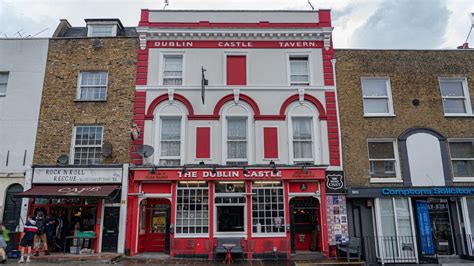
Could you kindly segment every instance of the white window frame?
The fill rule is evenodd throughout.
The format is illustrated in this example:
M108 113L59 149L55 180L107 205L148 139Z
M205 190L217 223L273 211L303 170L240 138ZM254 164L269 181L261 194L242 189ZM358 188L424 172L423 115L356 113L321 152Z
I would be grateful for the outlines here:
M248 86L249 84L249 59L248 52L246 51L241 51L237 50L239 51L224 51L223 56L223 86L236 87L241 87ZM227 85L227 57L230 56L245 56L246 60L246 84L248 85Z
M156 108L154 113L153 130L153 146L155 150L155 154L153 156L153 163L159 166L160 159L167 159L167 157L161 157L161 122L162 118L181 118L181 129L180 136L181 134L180 157L180 165L183 165L185 163L186 141L186 116L185 107L173 100L173 104L168 102L161 104ZM180 110L179 112L173 113L163 113L163 109L170 106L173 106Z
M237 114L239 115L231 114L227 114L227 111L232 107L236 105L234 102L232 102L223 107L222 110L221 120L222 126L222 144L221 142L222 148L222 164L226 165L228 161L229 162L247 162L246 165L252 165L254 158L254 150L252 149L253 145L254 136L252 133L254 132L253 125L253 112L250 107L245 104L239 103L237 105L244 108L246 111L247 115L243 114ZM227 156L227 118L244 118L244 116L247 120L247 134L246 138L247 144L247 159L228 159Z
M10 73L6 71L0 71L0 74L3 74L7 76L7 81L6 83L2 83L0 84L4 84L6 85L6 89L4 93L1 93L0 91L0 97L6 97L8 90L8 83L10 82L8 82L10 78Z
M401 176L400 163L398 146L398 142L397 139L389 138L369 138L366 143L367 147L367 152L369 164L369 168L368 166L369 172L370 182L373 183L402 183L403 181ZM372 142L392 142L393 146L394 154L394 162L395 178L387 178L371 177L370 175L372 168L371 162L374 161L388 161L385 159L372 159L370 158L369 149L369 143L371 143Z
M100 146L98 145L84 145L78 146L82 148L85 147L95 147L95 148L99 147L101 148L104 142L104 125L97 124L95 125L83 125L79 124L73 126L73 131L71 143L70 154L70 158L71 158L69 163L73 165L76 165L76 164L74 164L75 158L75 150L76 146L75 144L77 127L101 127L102 129L102 138ZM101 162L98 164L101 165L103 161L101 157ZM84 164L77 164L78 166L82 165Z
M75 101L89 101L94 102L107 101L108 95L108 71L104 70L105 71L80 71L78 75L77 89L76 93L76 97ZM83 87L87 88L88 87L99 87L96 85L82 85L82 75L85 73L102 73L106 73L105 93L105 98L103 99L81 99L81 92Z
M403 258L412 260L403 262L413 262L418 263L418 254L414 218L414 214L413 212L411 198L407 197L408 198L388 198L392 202L396 235L398 238L398 229L399 231L398 223L398 219L395 202L396 199L403 199L408 201L408 209L410 216L410 222L412 238L412 242L414 247L414 252L413 250L414 257L408 258ZM387 258L387 263L391 263L391 260L395 258L389 258L385 257L384 247L385 246L381 237L384 237L383 233L381 220L380 203L380 198L375 198L375 217L376 215L375 224L375 228L377 232L376 235L377 236L376 240L376 245L378 252L377 252L382 264L384 263ZM400 252L400 246L397 252Z
M470 138L460 139L462 138L455 138L451 139L448 139L448 145L450 161L453 177L453 182L474 182L474 176L470 177L456 177L454 171L453 160L457 160L466 161L464 160L474 161L474 157L472 158L459 158L453 159L451 151L451 148L449 144L453 142L461 142L474 141L474 139Z
M213 205L214 211L213 219L214 225L214 235L220 237L235 237L237 236L246 238L247 234L247 199L246 195L249 194L245 192L233 193L219 193L214 191ZM217 206L244 206L244 231L240 232L219 232L217 224ZM219 197L231 197L244 198L246 203L215 203L215 199ZM245 181L219 181L221 182L236 183L240 182L244 184L244 188L247 189ZM214 184L214 190L216 186ZM218 181L214 182L217 183Z
M301 52L290 52L286 53L287 69L287 85L290 86L300 86L307 87L312 86L314 82L313 81L312 68L312 64L311 51L305 51ZM303 83L297 84L292 84L291 77L291 66L290 59L293 57L307 57L308 69L308 84Z
M182 87L186 85L185 81L186 73L185 69L186 69L186 55L184 51L161 51L160 53L159 74L159 85L161 86L165 86L168 88L178 88ZM163 83L164 77L165 57L167 57L168 56L181 56L182 58L182 78L181 76L182 81L181 85L164 85L164 81Z
M302 105L298 102L293 104L288 108L288 112L287 116L288 118L288 122L289 154L289 163L294 165L295 161L300 162L306 162L311 163L318 164L323 162L322 145L323 145L322 140L321 124L319 118L319 114L312 105L307 103L308 102L303 102L302 106L303 105L312 110L312 114L293 114L294 109ZM312 118L312 148L313 146L312 154L312 158L304 160L302 159L299 160L294 158L293 135L293 128L292 119L293 117L298 118L298 117L307 118Z
M444 114L446 117L453 116L473 116L473 112L471 102L468 86L466 77L438 77L439 87ZM461 82L463 89L464 97L458 96L443 96L441 86L442 81L443 82ZM447 99L464 99L465 109L466 107L466 112L464 113L446 113L444 105L444 101L445 97Z
M207 189L208 191L208 196L207 194L208 201L207 206L208 204L208 213L210 212L211 204L211 200L215 200L211 198L211 190L210 192L211 187L207 181L179 181L182 182L203 182L207 183L207 187L179 187L177 183L176 188L175 196L176 194L176 199L175 210L175 214L174 225L175 229L174 230L174 237L177 238L196 238L209 237L210 230L211 224L210 215L209 213L207 219L208 223L207 225L208 229L208 233L177 233L177 229L178 225L177 226L178 212L178 205L179 205L177 197L178 197L178 189L187 190L188 190L188 196L190 190L199 190L203 191ZM196 218L198 217L193 217ZM202 229L202 224L201 227Z
M98 22L96 23L88 23L87 28L88 29L87 33L87 37L97 38L102 37L113 37L117 36L117 24L115 23L102 23ZM104 28L106 27L110 27L112 31L111 34L112 35L104 35L94 36L93 33L93 28L95 27L100 27Z
M181 160L182 156L181 151L181 145L182 145L181 141L183 138L181 132L182 134L182 123L183 125L182 117L178 116L161 116L159 121L160 125L160 137L159 148L160 146L159 153L160 161L163 160L178 160L180 165L182 164ZM163 140L162 138L163 124L163 120L178 120L179 118L180 124L180 139L179 137L180 145L180 155L178 156L164 156L163 157L161 148ZM164 142L168 141L172 142L173 141L177 141L177 139L175 140L167 140Z
M382 76L378 77L361 77L361 91L364 116L365 117L394 117L395 115L394 111L392 93L391 86L390 77L386 76ZM384 78L386 82L386 86L387 96L364 96L363 87L363 81L366 80L380 80ZM366 113L364 107L365 103L365 99L387 99L388 111L388 113Z
M251 209L250 213L251 219L251 233L252 237L258 238L261 237L285 237L286 235L286 224L289 224L289 217L287 217L286 209L285 196L284 197L285 191L285 184L283 180L279 180L281 181L256 181L252 182L251 186L251 190L250 192L252 193L251 200ZM275 188L282 189L283 197L283 213L284 215L282 223L283 228L283 232L275 233L257 233L253 232L253 204L252 196L254 196L253 192L254 188L257 189L271 189ZM254 182L281 182L281 186L263 187L256 187L254 186ZM277 210L278 212L282 210Z

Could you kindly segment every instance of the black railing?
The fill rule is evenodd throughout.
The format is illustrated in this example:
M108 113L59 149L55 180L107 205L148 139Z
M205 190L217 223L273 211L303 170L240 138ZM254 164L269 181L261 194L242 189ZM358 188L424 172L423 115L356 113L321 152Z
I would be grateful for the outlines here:
M411 236L366 236L361 238L362 252L361 256L362 260L369 264L405 263L422 263L419 259L417 247L417 241L415 237Z

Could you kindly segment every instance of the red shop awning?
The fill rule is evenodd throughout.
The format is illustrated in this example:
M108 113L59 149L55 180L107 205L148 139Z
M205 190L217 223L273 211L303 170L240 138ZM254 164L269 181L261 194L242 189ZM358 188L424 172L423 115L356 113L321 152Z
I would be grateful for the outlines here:
M121 187L117 185L37 185L26 191L18 193L14 196L19 197L24 197L37 198L41 197L45 198L56 197L97 197L104 198L108 197L116 190Z

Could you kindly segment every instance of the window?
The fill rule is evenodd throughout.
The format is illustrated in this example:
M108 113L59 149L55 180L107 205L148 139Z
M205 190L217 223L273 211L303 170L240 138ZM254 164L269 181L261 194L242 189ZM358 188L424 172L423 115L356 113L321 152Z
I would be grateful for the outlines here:
M412 231L411 219L410 215L411 211L409 205L409 200L405 198L392 198L388 199L377 199L378 204L377 208L378 216L377 222L379 230L379 235L377 239L384 258L388 262L392 261L395 262L397 258L407 259L415 257L415 244Z
M180 154L181 146L181 118L161 118L161 128L160 151L160 159L159 164L163 166L175 166L181 164L181 158Z
M469 177L474 178L474 140L457 140L455 141L450 141L449 143L453 173L454 178L462 178Z
M103 139L103 126L75 126L74 152L74 161L73 159L75 165L92 165L101 163L101 150Z
M441 91L444 110L446 115L459 115L472 114L472 110L471 106L468 92L467 87L467 83L466 79L451 79L445 78L439 80Z
M233 233L244 232L246 231L245 227L246 213L245 209L246 205L245 187L245 183L242 181L226 182L216 182L215 190L216 194L215 193L216 223L216 233Z
M95 101L106 100L107 89L108 73L106 72L80 72L79 85L78 99L88 101Z
M164 58L163 75L163 85L181 86L183 82L182 78L183 76L183 56L181 55L164 55L163 60Z
M290 62L290 84L293 85L308 85L310 84L309 77L309 65L308 56L291 56L289 60Z
M188 181L186 182L178 182L177 190L176 219L176 234L208 234L209 226L209 206L208 202L209 198L209 191L207 182L203 181Z
M398 168L397 155L395 151L397 151L396 141L372 140L368 140L369 164L369 170L371 178L398 178Z
M146 213L147 209L146 206L143 201L140 204L140 231L144 232L146 229Z
M284 234L285 232L284 198L283 193L283 184L279 181L255 181L252 185L252 230L254 234L263 234L274 233Z
M9 77L9 73L7 72L0 72L0 97L2 96L6 96L8 80Z
M312 118L308 117L292 117L293 142L293 155L295 164L309 162L313 161L313 154L312 149L313 151L312 130Z
M247 117L228 117L227 120L227 164L247 164Z
M390 83L388 78L361 78L362 87L364 114L367 115L383 116L386 115L393 115L393 106L391 96Z
M89 32L89 37L110 37L115 36L114 27L114 25L89 25L90 29L89 28L90 34Z

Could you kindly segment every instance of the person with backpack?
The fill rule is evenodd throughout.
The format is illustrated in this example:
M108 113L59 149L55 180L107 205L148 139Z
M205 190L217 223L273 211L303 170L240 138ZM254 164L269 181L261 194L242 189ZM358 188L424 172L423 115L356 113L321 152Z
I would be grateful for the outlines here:
M48 244L47 246L46 227L46 223L44 213L41 211L37 213L36 222L38 229L38 230L34 238L35 253L34 256L39 256L39 242L41 241L42 246L44 251L45 251L45 255L49 255Z
M0 262L0 263L5 264L6 262L6 254L5 250L7 246L7 242L9 242L9 232L1 223L0 225L0 255L2 259Z
M25 250L26 248L27 252L26 262L30 262L30 257L31 253L34 243L34 239L36 234L38 230L38 228L34 219L30 216L31 217L28 217L27 221L24 226L24 233L23 237L20 242L21 252L21 257L18 263L22 263L26 261L24 259L25 255Z

